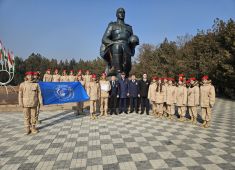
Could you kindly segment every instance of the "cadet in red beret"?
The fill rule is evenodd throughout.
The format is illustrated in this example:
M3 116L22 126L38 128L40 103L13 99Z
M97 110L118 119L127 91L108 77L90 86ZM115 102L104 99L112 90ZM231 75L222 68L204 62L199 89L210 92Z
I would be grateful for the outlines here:
M20 84L19 89L19 95L18 97L19 101L19 105L23 108L24 118L25 130L26 134L34 133L38 133L38 131L36 127L36 116L37 108L39 101L42 105L42 99L39 86L38 83L34 83L32 80L33 78L34 72L30 71L25 73L26 77L26 81Z
M97 118L96 115L96 104L100 97L100 86L98 82L96 80L96 76L97 75L93 74L92 73L91 80L87 86L87 93L90 98L90 118L93 120Z
M168 78L168 85L166 89L166 99L167 109L168 119L173 120L174 118L175 111L176 95L176 88L173 84L174 79L172 78Z
M88 85L91 80L92 75L91 75L89 70L86 70L86 74L84 75L85 87L86 91L88 87Z
M182 78L180 78L178 82L178 86L176 90L176 104L178 108L178 112L180 116L180 117L179 121L185 121L186 106L187 104L187 89L184 85L183 83L184 79Z
M150 102L152 105L152 111L154 116L158 116L157 111L157 106L156 99L157 95L156 97L157 82L158 79L157 76L153 76L152 79L151 83L149 87L148 94L148 98Z
M51 70L48 68L46 71L46 72L43 77L43 81L46 82L51 82L52 80Z
M67 74L67 70L64 69L62 73L62 76L60 78L60 82L69 82L69 78Z
M108 114L108 102L109 92L111 88L111 86L109 82L106 77L106 73L102 73L102 76L99 82L100 86L100 107L101 115L99 116L107 116Z
M74 70L70 70L70 74L68 76L68 81L71 82L75 82L76 80L76 76L74 74Z
M54 75L52 77L52 81L55 82L60 82L60 79L61 77L58 72L58 71L57 67L54 72Z
M195 124L197 123L197 108L199 105L199 86L198 82L197 82L195 77L191 77L189 80L190 85L188 89L187 102L187 104L192 123Z
M202 112L202 116L203 122L202 127L206 128L210 126L212 111L213 105L214 107L215 99L215 89L214 87L209 80L209 77L206 75L202 77L202 83L203 83L201 87L200 88L200 104Z

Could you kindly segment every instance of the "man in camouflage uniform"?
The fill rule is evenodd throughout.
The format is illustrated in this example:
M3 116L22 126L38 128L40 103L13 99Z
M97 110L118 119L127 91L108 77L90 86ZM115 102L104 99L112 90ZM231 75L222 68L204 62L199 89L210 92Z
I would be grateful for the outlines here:
M74 114L78 115L80 115L78 114L83 112L83 106L84 106L83 102L78 102L77 105L77 112ZM76 81L80 82L83 87L84 87L85 83L85 81L83 79L81 74L78 74L76 77Z
M75 82L76 80L76 76L74 75L74 71L72 70L70 70L70 73L68 77L68 81L71 82Z
M188 98L187 103L189 104L187 104L192 123L195 124L197 123L197 108L199 105L199 87L198 82L197 82L195 77L193 77L189 79L190 83L190 85L188 89L188 93L187 98Z
M40 73L38 72L33 72L33 81L34 83L38 83L40 78ZM40 124L41 122L38 120L40 108L40 104L38 101L38 104L36 112L36 124Z
M215 89L214 87L208 79L209 79L208 76L204 76L202 77L202 81L203 85L200 88L200 104L202 112L202 116L203 122L202 127L206 128L209 127L209 124L211 120L212 110L213 107L215 102Z
M172 78L168 78L168 85L166 91L166 99L167 109L168 117L170 120L174 120L175 111L176 95L176 88L173 84L174 79Z
M96 80L96 76L97 75L93 74L91 80L87 86L87 93L90 98L90 118L93 120L97 118L96 115L96 109L97 101L99 100L100 96L100 86L98 82Z
M182 78L180 78L178 82L178 87L176 89L176 104L178 108L178 113L180 116L179 121L185 121L186 108L187 100L187 88L185 87L183 81L184 83L184 79Z
M34 133L38 133L38 131L36 127L36 116L37 108L39 101L42 105L42 100L40 90L38 83L34 83L32 80L33 76L33 72L28 72L24 75L26 75L26 81L20 84L19 91L19 97L18 95L19 105L23 108L24 118L24 122L25 126L26 134Z
M93 75L91 75L89 70L87 70L85 75L83 76L85 83L85 89L87 90L89 83L91 80L91 76Z
M60 82L60 77L61 77L58 73L58 69L55 69L54 74L52 77L52 82Z
M65 70L63 70L62 76L60 78L60 82L68 82L69 81L68 78L67 71Z
M52 81L52 77L50 69L47 69L46 73L44 74L43 81L46 82L51 82Z
M111 88L111 86L109 82L106 78L106 73L102 73L102 76L100 82L99 80L100 88L100 107L101 115L99 116L107 116L108 114L108 102L109 92Z

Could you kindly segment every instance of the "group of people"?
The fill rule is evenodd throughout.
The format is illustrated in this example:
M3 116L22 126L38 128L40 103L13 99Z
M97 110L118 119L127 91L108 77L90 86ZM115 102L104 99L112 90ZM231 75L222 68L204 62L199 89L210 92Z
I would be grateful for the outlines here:
M125 73L121 73L120 78L114 76L108 77L103 72L99 80L96 74L91 74L89 70L87 70L84 76L81 69L76 74L72 69L68 75L66 70L64 70L61 76L56 68L53 75L50 69L48 69L43 77L43 81L48 82L72 82L77 81L81 83L89 96L90 114L90 118L93 120L97 118L97 110L100 110L100 116L106 116L114 114L129 113L139 113L139 102L140 104L140 115L145 113L149 116L150 108L152 108L152 114L156 117L162 118L164 117L174 121L177 112L179 116L178 121L187 121L185 116L188 111L190 117L189 121L195 124L197 123L198 109L199 105L201 108L201 116L203 121L202 126L206 128L210 126L212 108L215 102L215 89L208 76L203 76L200 82L194 77L192 77L187 80L183 74L179 74L177 80L167 77L161 78L154 76L149 81L146 72L140 80L137 80L135 74L133 74L127 78ZM39 111L38 107L41 100L40 89L38 85L39 76L39 72L27 72L25 80L20 86L19 91L19 103L24 109L26 133L37 133L36 125L38 122L38 115ZM77 114L83 112L83 102L79 102Z

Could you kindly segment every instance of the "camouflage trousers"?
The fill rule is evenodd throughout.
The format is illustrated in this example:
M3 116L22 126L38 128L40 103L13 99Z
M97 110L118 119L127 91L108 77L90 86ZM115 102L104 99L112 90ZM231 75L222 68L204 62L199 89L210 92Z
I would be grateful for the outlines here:
M25 107L23 108L24 118L24 123L25 127L35 126L36 124L36 119L37 107Z
M184 106L178 106L178 113L181 117L185 117L186 111L186 107Z
M197 118L197 107L195 106L190 106L188 107L189 111L189 115L190 113L191 118Z
M100 109L101 113L103 112L107 112L108 108L108 97L101 97L100 100L101 101L100 105Z
M174 115L175 113L175 106L173 105L167 105L167 113L170 115Z
M201 109L202 113L201 111L202 116L201 114L202 117L202 120L209 121L211 120L212 114L212 109L209 107L202 107Z

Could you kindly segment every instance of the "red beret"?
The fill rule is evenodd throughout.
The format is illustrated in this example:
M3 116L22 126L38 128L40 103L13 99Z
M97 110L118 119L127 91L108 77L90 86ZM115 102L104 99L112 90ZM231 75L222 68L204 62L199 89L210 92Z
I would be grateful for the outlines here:
M25 75L34 75L34 72L30 71L28 72L26 72Z
M184 77L184 74L180 74L177 76L181 77Z
M196 78L194 77L192 77L188 80L192 81L190 80L196 81Z
M153 76L152 79L153 80L158 80L157 76Z
M183 82L185 80L182 78L180 78L179 81Z
M96 74L92 74L92 78L96 78Z
M206 75L205 74L202 78L202 80L208 80L210 78Z
M102 76L106 76L106 73L104 72L103 71Z
M33 72L33 75L39 75L39 72Z
M168 81L174 81L174 78L168 78Z

